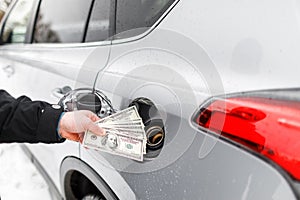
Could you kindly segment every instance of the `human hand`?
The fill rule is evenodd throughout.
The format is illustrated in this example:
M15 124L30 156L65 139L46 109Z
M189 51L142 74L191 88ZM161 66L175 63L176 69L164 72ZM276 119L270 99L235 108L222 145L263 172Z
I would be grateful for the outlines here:
M79 111L75 111L69 112L64 113L62 117L59 122L59 124L58 133L64 138L82 143L85 131L88 130L94 133L94 134L102 136L105 135L105 130L96 125L94 122L100 119L97 115L92 112L83 110Z

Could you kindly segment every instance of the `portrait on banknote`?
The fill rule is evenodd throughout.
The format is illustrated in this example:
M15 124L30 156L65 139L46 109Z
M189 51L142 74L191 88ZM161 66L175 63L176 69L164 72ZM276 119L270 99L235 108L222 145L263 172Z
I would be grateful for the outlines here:
M118 141L119 139L117 135L112 133L109 133L107 134L102 138L101 143L104 147L109 148L113 150L117 148L119 143Z

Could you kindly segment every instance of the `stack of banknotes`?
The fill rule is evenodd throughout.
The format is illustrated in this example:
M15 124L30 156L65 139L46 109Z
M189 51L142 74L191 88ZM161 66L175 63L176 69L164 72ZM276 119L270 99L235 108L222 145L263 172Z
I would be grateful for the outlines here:
M90 149L94 149L136 160L143 161L143 156L146 152L146 135L144 129L144 125L139 115L135 106L132 106L100 120L95 123L107 131L105 136L100 136L96 135L89 131L86 132L83 141L83 146Z

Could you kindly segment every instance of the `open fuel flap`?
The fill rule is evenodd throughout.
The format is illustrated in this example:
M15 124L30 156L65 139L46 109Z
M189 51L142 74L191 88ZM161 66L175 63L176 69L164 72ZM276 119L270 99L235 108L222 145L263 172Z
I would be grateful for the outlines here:
M69 91L64 97L60 99L59 104L63 107L65 111L86 110L92 111L96 114L101 118L103 118L110 115L114 113L115 111L110 101L105 94L98 90L94 90L90 88L79 88L81 89L77 89Z

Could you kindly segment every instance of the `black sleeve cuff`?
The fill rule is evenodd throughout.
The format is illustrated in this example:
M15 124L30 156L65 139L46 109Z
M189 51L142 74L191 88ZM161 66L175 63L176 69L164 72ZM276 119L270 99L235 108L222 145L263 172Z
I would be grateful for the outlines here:
M61 113L62 115L63 109L58 105L51 105L53 106L49 106L45 107L40 118L39 123L36 134L36 139L41 142L46 143L59 143L65 141L65 139L63 138L59 138L57 133L57 129L60 118Z

